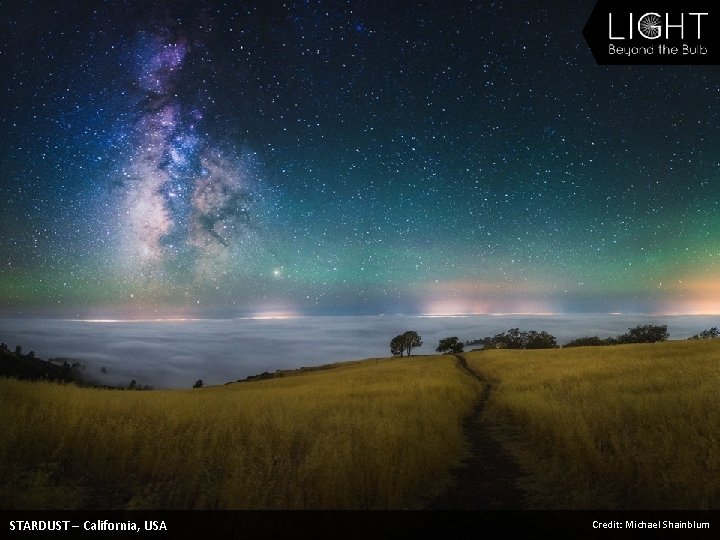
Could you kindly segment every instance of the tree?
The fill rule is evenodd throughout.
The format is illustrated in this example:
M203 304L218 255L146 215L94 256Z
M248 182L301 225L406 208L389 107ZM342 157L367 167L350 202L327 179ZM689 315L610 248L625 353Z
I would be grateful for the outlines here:
M463 352L463 343L459 342L458 337L454 336L452 337L447 337L440 340L436 351L441 353L445 353L454 354Z
M525 344L527 333L519 331L519 328L512 328L505 332L493 336L484 338L485 348L495 348L520 349L525 348Z
M702 339L716 339L720 337L720 330L716 327L712 327L712 328L704 330L704 331L700 333L701 340Z
M667 325L640 325L629 329L628 333L618 336L618 342L622 344L633 343L653 343L667 340L669 336L667 329Z
M405 348L404 339L402 335L398 335L391 339L390 346L391 354L395 356L400 355L398 356L403 356Z
M505 348L514 349L520 349L525 348L526 342L527 332L522 332L517 328L511 328L504 334L504 338Z
M128 386L128 389L133 390L136 388L137 384L136 380L132 379L134 380L131 380Z
M555 337L545 331L538 332L533 330L528 332L519 330L519 328L512 328L505 332L493 336L473 341L474 344L482 344L485 349L491 349L495 348L502 349L541 349L554 348L558 347L557 342Z
M407 331L402 334L396 336L391 340L390 345L391 354L395 356L403 356L406 351L409 357L412 349L418 347L422 346L422 341L420 336L414 331Z
M202 379L199 379L194 383L193 388L201 388L203 387L203 383Z
M700 334L696 334L687 339L693 340L706 339L715 339L720 338L720 330L716 327L711 327L713 328L703 330Z
M545 349L556 348L558 347L556 338L545 331L537 332L535 331L531 331L527 333L524 343L526 349Z
M411 354L411 349L422 346L422 342L421 338L416 331L408 331L404 333L403 332L402 336L407 354L409 357Z

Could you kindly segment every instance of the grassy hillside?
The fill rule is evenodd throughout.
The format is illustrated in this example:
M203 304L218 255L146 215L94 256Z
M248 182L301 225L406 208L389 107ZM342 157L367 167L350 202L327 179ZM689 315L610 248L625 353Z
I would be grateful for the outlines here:
M78 388L74 386L1 379L0 389L0 508L371 508L412 508L442 489L448 480L449 467L458 463L465 451L460 420L470 412L479 392L478 383L456 368L454 358L436 356L346 363L327 370L302 373L271 380L191 390L132 392Z
M448 485L450 467L459 463L465 450L460 422L472 409L479 395L479 383L458 368L454 358L433 356L345 363L326 369L284 373L280 378L191 390L133 392L80 388L69 385L0 379L0 508L415 508ZM528 475L521 480L532 508L720 508L720 342L696 341L551 350L492 350L465 354L471 367L494 385L484 412L483 429L499 437Z
M533 507L570 508L685 508L689 509L720 508L720 341L701 341L537 351L519 350L495 350L466 354L470 367L496 384L486 410L487 421L503 426L505 443L529 475L523 485L528 490Z

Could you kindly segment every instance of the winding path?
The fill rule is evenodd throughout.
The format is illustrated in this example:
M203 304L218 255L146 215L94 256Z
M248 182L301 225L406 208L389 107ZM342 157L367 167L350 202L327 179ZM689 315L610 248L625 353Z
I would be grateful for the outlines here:
M504 509L521 509L527 507L524 494L517 485L517 480L524 475L520 468L510 455L501 447L492 433L495 428L483 418L483 413L493 385L470 369L463 355L456 355L458 368L479 381L484 387L473 412L464 422L464 433L470 445L470 454L463 464L454 471L454 483L446 492L429 503L425 508L434 510Z

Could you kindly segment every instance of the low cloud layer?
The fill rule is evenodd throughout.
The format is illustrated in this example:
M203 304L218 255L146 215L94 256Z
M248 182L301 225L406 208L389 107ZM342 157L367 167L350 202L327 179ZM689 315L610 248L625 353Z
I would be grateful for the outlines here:
M487 316L460 317L419 317L397 316L353 317L307 317L278 320L235 319L137 322L98 322L40 319L0 319L0 339L12 348L19 343L25 351L34 350L38 356L45 359L62 357L76 359L85 365L88 374L106 383L127 385L130 380L160 388L188 388L199 378L207 384L220 384L262 372L316 365L346 360L388 356L391 338L407 330L415 330L421 335L424 345L412 353L433 354L440 338L456 335L463 341L490 336L516 326L523 330L544 330L556 336L560 344L584 335L615 336L638 324L667 324L671 339L683 339L712 326L720 326L717 316L658 317L618 315Z

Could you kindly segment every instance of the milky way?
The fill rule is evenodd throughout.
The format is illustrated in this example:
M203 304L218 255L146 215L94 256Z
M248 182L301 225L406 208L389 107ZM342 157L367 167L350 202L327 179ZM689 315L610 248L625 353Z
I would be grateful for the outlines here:
M582 34L593 0L458 2L263 2L130 0L126 2L18 2L7 8L0 23L1 100L0 189L3 223L0 238L0 312L12 315L111 316L207 316L321 314L556 312L720 313L720 156L720 80L715 66L597 66Z
M123 196L122 203L125 232L125 243L120 253L128 270L153 281L165 278L177 281L217 280L230 269L229 259L240 239L247 244L256 236L252 223L254 198L252 180L238 159L234 160L223 154L201 131L203 112L192 103L183 102L178 96L179 87L183 84L186 56L190 53L184 39L172 40L165 36L152 36L139 41L144 49L135 57L140 59L137 81L141 94L139 103L142 113L133 130L133 143L135 148L123 173Z

